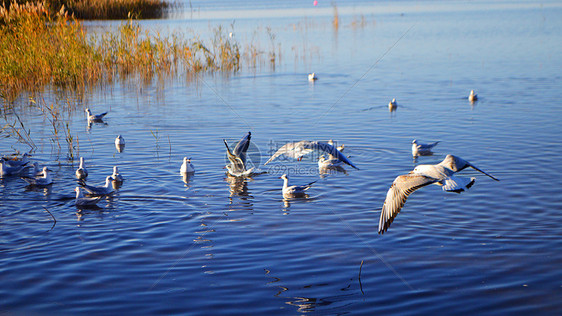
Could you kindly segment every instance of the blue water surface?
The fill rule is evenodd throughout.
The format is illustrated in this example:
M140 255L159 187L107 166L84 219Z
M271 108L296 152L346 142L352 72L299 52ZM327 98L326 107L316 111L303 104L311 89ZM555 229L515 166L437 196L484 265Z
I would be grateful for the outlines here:
M73 109L66 113L75 143L74 158L84 156L89 172L88 183L101 185L116 164L126 179L113 198L101 200L97 209L77 209L73 202L77 162L67 160L68 151L61 131L59 150L49 119L36 104L22 98L16 106L37 147L31 159L53 170L55 183L48 189L30 189L18 176L0 179L0 311L10 314L306 314L461 314L558 314L562 312L562 205L561 140L562 7L558 1L351 2L337 3L338 27L334 27L334 6L326 1L282 2L193 1L163 20L141 21L141 26L164 32L178 31L210 38L216 25L223 25L240 44L252 43L266 53L276 51L274 66L266 57L232 75L214 74L157 79L142 83L117 80L72 99ZM475 185L463 194L445 193L435 185L414 192L385 235L377 235L379 214L387 191L396 176L408 173L418 163L438 163L448 154L460 156L502 180L498 183L470 169L462 173L477 178ZM314 156L298 161L279 160L262 165L279 146L289 141L332 139L345 146L345 152L360 169L320 176ZM233 144L251 130L252 136L251 159L264 173L241 183L226 178L224 139ZM315 182L305 200L284 201L281 194L282 174L288 172L292 184ZM411 159L411 140L440 141L433 156ZM11 136L0 139L2 155L30 149ZM96 112L109 111L104 123L86 127L85 106ZM197 172L185 182L178 172L184 155L191 158ZM66 103L68 95L45 90L45 103ZM112 28L117 22L86 22L92 33ZM113 141L119 133L127 140L124 152L117 153ZM481 98L471 105L466 96L473 88ZM390 113L387 104L396 97L399 109ZM319 79L312 83L306 79L314 71ZM14 113L6 113L8 122L14 122Z

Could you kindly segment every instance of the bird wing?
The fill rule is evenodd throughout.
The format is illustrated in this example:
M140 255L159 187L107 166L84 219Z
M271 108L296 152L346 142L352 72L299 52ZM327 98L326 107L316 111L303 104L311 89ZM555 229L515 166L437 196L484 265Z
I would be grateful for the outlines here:
M242 159L231 152L226 140L223 140L225 144L227 151L227 156L229 160L231 163L231 170L228 170L237 174L245 171L245 164L243 160L242 162Z
M282 155L288 156L292 158L299 158L313 151L310 144L312 142L306 141L302 141L298 142L291 142L284 145L277 150L264 164L265 165Z
M287 143L277 150L277 151L264 165L272 161L276 158L281 155L285 155L289 156L293 158L299 158L315 150L321 151L331 155L356 169L359 169L343 154L334 146L327 143L314 141L310 141L302 140L304 141Z
M88 185L83 183L78 183L91 195L107 195L109 191L109 189L105 187L97 187Z
M437 179L419 174L410 173L406 175L401 175L396 178L387 193L385 201L382 208L379 223L378 233L381 234L387 230L404 205L409 195L420 188L438 181Z
M454 176L451 176L443 180L443 185L442 187L443 191L459 193L468 189L473 185L475 181L474 177L470 178Z
M247 132L249 133L241 139L237 144L232 152L235 155L241 159L245 166L246 160L246 153L249 147L251 138L251 132Z
M331 155L334 157L356 169L360 169L354 165L349 159L334 146L330 144L322 142L312 142L315 143L315 149L318 149L325 152L326 153Z

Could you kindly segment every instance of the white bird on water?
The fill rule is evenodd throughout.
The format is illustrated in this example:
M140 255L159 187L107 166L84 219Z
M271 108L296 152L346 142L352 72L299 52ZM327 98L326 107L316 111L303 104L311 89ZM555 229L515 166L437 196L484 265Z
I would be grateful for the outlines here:
M318 79L314 72L313 73L309 73L308 76L308 80L310 81L314 81Z
M279 178L284 180L283 188L282 189L283 197L286 198L299 198L306 197L306 191L317 181L314 181L306 185L299 186L295 185L289 186L288 181L288 177L285 173Z
M319 157L318 163L319 169L324 169L337 168L342 166L344 162L333 155L329 153L327 158L323 155ZM336 149L341 153L344 149L345 147L343 143L341 146L337 146ZM334 146L334 144L333 140L329 140L327 144Z
M100 114L94 115L89 108L86 108L85 110L87 114L88 122L103 122L103 120L104 116L109 112L105 112Z
M121 153L123 150L125 146L125 141L122 135L118 135L115 140L115 146L118 152Z
M236 177L240 177L249 176L253 172L254 168L247 169L246 162L247 162L246 155L247 150L248 150L251 138L251 132L247 132L249 133L239 141L233 151L231 151L226 140L223 140L227 150L227 156L229 160L229 164L225 166L227 169L229 174Z
M113 182L114 181L120 183L121 183L125 180L124 179L121 174L120 174L117 166L114 166L113 168L113 172L111 176Z
M83 157L80 157L80 163L79 167L76 171L75 174L77 179L81 180L85 180L87 178L88 174L88 172L85 166L84 159Z
M418 156L422 156L431 155L433 147L435 147L440 141L435 142L430 144L426 144L418 142L415 138L412 142L412 156L416 157Z
M279 148L275 154L270 158L263 164L265 165L272 161L281 155L285 155L296 159L300 159L303 156L315 150L321 151L329 155L328 159L337 160L349 165L355 169L359 169L342 153L334 146L328 143L322 142L312 141L308 141L304 140L299 142L291 142L286 144ZM337 163L334 160L333 163Z
M43 175L43 173L42 168L39 168L39 163L37 162L35 162L32 164L33 168L31 172L31 177L39 177Z
M17 167L25 166L29 161L29 155L28 153L24 153L20 159L16 158L2 157L2 160L10 167L19 168Z
M395 98L394 98L389 102L388 106L389 108L389 112L390 110L391 112L396 110L398 106L398 105Z
M479 169L473 165L459 157L451 155L447 155L443 161L434 165L418 165L408 174L398 176L394 181L387 193L385 201L382 208L379 222L378 233L381 234L387 230L404 205L408 196L412 193L420 188L430 184L437 184L441 186L444 191L459 193L471 187L475 183L475 178L456 177L454 174L468 167L470 167L488 176L497 181L500 180Z
M49 185L53 183L53 180L48 171L51 171L47 167L43 167L41 176L29 177L22 177L22 179L32 186L45 186Z
M20 174L26 166L24 165L17 167L11 167L5 160L1 159L0 160L0 177L2 177Z
M184 157L183 160L183 162L180 168L180 173L184 174L185 173L194 173L195 171L194 167L191 163L191 158Z
M83 187L88 193L89 195L96 196L100 196L111 195L114 191L114 190L111 184L112 184L113 179L111 176L107 176L106 181L104 186L91 186L84 183L80 183Z
M84 197L80 187L76 187L75 190L76 194L75 205L78 206L91 206L96 204L102 197L103 196L89 197Z
M474 90L471 90L469 95L468 97L469 101L473 102L478 100L478 98L477 94L475 94Z

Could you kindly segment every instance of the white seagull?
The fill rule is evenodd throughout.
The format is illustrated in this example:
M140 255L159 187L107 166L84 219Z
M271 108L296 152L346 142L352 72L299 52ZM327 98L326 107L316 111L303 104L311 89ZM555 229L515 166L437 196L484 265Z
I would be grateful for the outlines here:
M89 108L86 108L85 110L87 114L88 122L103 122L103 120L104 116L109 112L105 112L100 114L94 115Z
M121 153L123 150L125 146L125 141L122 135L118 135L115 140L115 146L118 152Z
M249 147L251 136L251 132L248 132L248 134L240 140L236 146L233 151L231 151L226 140L223 140L227 150L227 156L229 160L229 164L225 166L227 169L229 174L236 177L245 176L249 176L255 168L247 169L246 162L246 153Z
M412 156L416 157L418 156L422 156L431 155L432 153L432 148L436 146L439 142L439 141L429 144L427 144L419 143L415 138L412 142Z
M113 168L113 172L111 176L112 180L113 181L117 182L122 183L124 179L121 174L120 174L117 166L114 166Z
M392 101L390 101L388 105L389 109L390 112L391 110L391 112L397 109L398 105L395 98L393 98Z
M308 76L308 80L310 81L314 81L318 79L314 72L313 73L309 73Z
M112 185L111 187L112 180L113 180L111 176L106 176L106 181L104 186L91 186L84 183L80 183L83 187L88 193L88 195L95 196L100 196L111 195L114 191Z
M315 150L321 151L329 155L329 159L338 160L353 167L353 168L358 169L349 159L334 146L328 143L315 141L308 141L304 140L299 142L291 142L286 144L279 148L275 154L267 161L263 164L265 165L272 161L281 155L285 155L294 158L298 159L307 154Z
M387 230L404 205L408 196L415 191L420 188L430 184L436 184L441 185L444 191L459 193L469 188L474 184L475 178L456 177L454 174L468 167L470 167L488 176L497 181L500 180L483 171L466 161L456 156L451 155L447 155L443 161L434 165L418 165L408 174L398 176L394 181L387 193L385 201L382 208L379 222L378 233L381 234Z
M468 97L469 101L473 102L478 100L478 98L477 94L475 94L474 90L471 90L469 95Z
M17 158L11 159L7 157L2 157L2 160L10 166L8 167L12 167L16 168L18 167L25 166L29 161L29 155L28 153L24 153L20 159Z
M23 165L16 167L11 167L5 160L1 159L0 160L0 177L15 175L16 175L22 172L25 167L27 166Z
M185 173L194 173L195 171L194 167L191 163L191 158L184 157L183 160L183 162L180 168L180 173L184 174Z
M341 160L333 156L332 154L328 153L328 157L327 158L323 155L319 157L318 163L319 169L325 169L336 168L341 167L344 162ZM343 143L342 145L337 147L337 150L341 153L345 148L345 147ZM333 140L329 140L327 144L334 146Z
M85 166L84 159L83 157L80 157L80 163L79 167L76 171L75 174L77 179L81 180L85 180L87 178L88 174L88 172Z
M286 198L299 198L306 197L306 191L317 181L314 181L306 185L300 186L295 185L289 186L288 183L288 177L285 173L279 178L284 180L283 188L282 189L283 197Z
M39 177L43 175L43 173L42 168L39 168L39 166L38 162L34 162L32 165L33 167L33 171L32 169L31 176L34 177Z
M45 186L49 185L53 183L52 177L50 175L48 171L51 171L47 167L43 167L41 176L29 177L22 177L22 179L32 186Z
M75 205L78 206L91 206L96 204L102 197L103 196L89 197L84 197L80 188L81 187L76 187L75 190L76 194Z

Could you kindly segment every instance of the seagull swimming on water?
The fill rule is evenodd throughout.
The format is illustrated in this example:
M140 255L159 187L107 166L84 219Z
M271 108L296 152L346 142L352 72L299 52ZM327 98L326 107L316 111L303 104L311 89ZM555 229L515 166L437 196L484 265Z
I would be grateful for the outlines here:
M0 177L1 177L20 174L26 166L22 165L17 167L11 167L5 160L1 159L0 160Z
M451 155L447 155L444 160L437 164L433 165L418 165L408 174L398 176L394 181L387 193L385 201L382 208L379 222L378 233L381 234L387 230L404 205L408 196L412 193L420 188L430 184L436 184L441 185L444 191L459 193L471 187L475 183L475 178L456 177L454 174L468 167L470 167L484 174L497 181L500 181L493 176L479 169L467 161L459 157Z
M118 135L115 140L115 146L118 152L121 153L123 150L125 146L125 141L122 135Z
M29 177L22 177L22 179L32 186L45 186L49 185L53 183L52 177L51 177L49 172L47 172L51 170L46 167L43 167L41 176Z
M75 174L77 179L81 180L85 180L87 178L88 174L88 172L85 166L84 159L83 157L80 157L80 163L79 167L76 171Z
M194 173L195 171L194 167L191 163L191 158L184 157L183 160L183 162L180 168L180 173L184 174L185 173Z
M388 105L390 113L391 112L392 112L396 110L398 106L398 105L395 98L393 98L389 103Z
M100 114L94 115L89 108L86 108L85 111L87 114L88 122L103 122L103 120L104 116L109 112L105 112Z
M39 163L37 162L35 162L32 164L33 168L31 172L31 176L34 177L39 177L43 175L43 173L42 168L39 168Z
M89 197L84 197L80 187L76 187L75 190L76 194L75 205L78 206L91 206L96 204L102 197L103 196Z
M478 98L477 94L475 94L474 90L471 90L469 95L468 97L469 101L473 102L478 100Z
M29 161L29 155L28 153L24 153L20 159L16 158L2 157L2 160L10 167L19 168L17 167L25 166Z
M326 142L310 141L303 140L298 142L291 142L284 145L278 149L276 153L271 156L264 164L265 165L272 161L281 155L285 155L297 159L315 150L321 151L329 155L329 159L338 160L356 169L359 169L342 153L334 146Z
M313 73L309 73L308 76L308 80L310 81L314 81L318 79L314 72Z
M88 193L88 195L95 196L102 196L111 195L114 191L113 187L111 185L113 179L110 175L106 177L105 185L103 186L91 186L84 183L80 183L83 187Z
M114 181L120 183L121 183L125 180L124 179L121 174L120 174L117 166L114 166L113 168L113 172L111 176L113 182Z
M246 153L249 147L250 142L251 138L251 132L247 132L249 133L239 141L233 151L231 151L226 140L223 140L227 150L227 156L229 160L229 164L225 166L227 169L229 174L236 177L247 176L251 174L254 169L253 166L251 169L247 169L246 162Z
M285 173L279 178L284 180L283 188L282 189L283 197L286 198L299 198L306 197L306 191L317 181L314 181L306 185L299 186L295 185L289 186L288 183L288 177Z
M435 142L430 144L426 144L418 142L415 138L412 142L412 156L416 157L418 156L422 156L431 155L432 153L432 148L436 146L440 141Z

